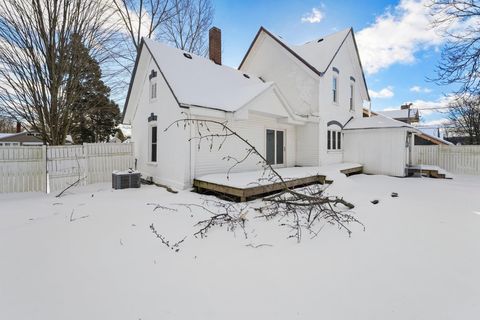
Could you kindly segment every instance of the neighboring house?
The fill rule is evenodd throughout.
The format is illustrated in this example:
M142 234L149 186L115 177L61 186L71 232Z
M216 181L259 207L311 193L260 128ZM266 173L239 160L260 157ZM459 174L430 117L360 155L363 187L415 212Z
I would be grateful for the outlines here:
M383 155L373 160L372 165L363 162L367 172L404 176L411 136L416 130L407 124L390 119L389 126L376 126L369 122L356 122L363 118L363 107L371 103L352 28L297 46L291 46L261 27L253 41L238 70L221 65L221 46L220 29L210 29L210 60L148 39L141 42L124 110L123 123L131 125L138 169L144 177L179 188L189 187L195 177L211 173L226 172L233 165L222 158L229 156L239 159L245 157L247 146L230 137L220 150L204 145L198 146L197 133L194 127L174 127L165 132L166 128L175 121L184 118L206 119L224 122L252 144L275 166L316 166L359 159L371 162L377 152ZM258 159L254 155L234 168L234 171L258 170ZM385 167L384 162L389 163L401 153L402 161ZM376 138L389 131L391 139ZM393 143L398 150L389 155ZM366 143L365 150L358 147L360 142ZM372 153L367 157L360 156L366 152Z
M0 133L0 147L5 146L34 146L43 145L43 142L39 134L30 132L23 131L25 132L11 133Z
M391 118L408 124L417 123L420 121L419 110L414 108L410 108L410 105L402 105L400 110L396 110L378 111L376 113L381 115L386 116Z

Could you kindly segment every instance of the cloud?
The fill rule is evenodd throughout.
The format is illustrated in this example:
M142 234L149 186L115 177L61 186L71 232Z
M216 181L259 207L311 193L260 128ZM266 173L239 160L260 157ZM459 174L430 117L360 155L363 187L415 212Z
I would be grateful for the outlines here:
M318 23L322 21L324 17L324 13L318 8L312 8L311 12L307 13L302 16L301 21L303 23Z
M421 93L428 93L432 92L432 90L428 88L423 88L419 86L414 86L410 88L411 93L412 92Z
M431 28L431 19L429 9L426 5L430 0L402 0L397 6L392 9L387 9L387 11L376 19L374 23L356 33L356 37L363 66L367 73L372 74L397 63L411 63L415 62L415 53L422 49L435 48L442 44L444 40L436 31Z
M435 100L425 100L419 99L412 101L406 103L412 103L412 108L419 109L421 116L426 116L435 113L442 112L446 112L449 110L445 107L448 107L449 103L453 102L457 98L453 94L448 96L443 96ZM385 110L398 110L401 106L392 106L382 109Z
M435 112L444 112L449 110L445 108L448 107L449 103L453 102L456 98L455 96L451 95L449 96L443 96L437 100L431 101L419 99L412 101L413 105L412 107L420 110L420 115L425 116L431 114Z
M422 120L420 123L423 126L440 126L447 125L451 123L451 120L450 120L446 118L439 118L441 119L432 120L423 122Z
M393 87L391 86L387 86L389 87L384 88L379 91L369 90L369 93L370 97L375 98L383 99L388 98L390 98L394 96Z

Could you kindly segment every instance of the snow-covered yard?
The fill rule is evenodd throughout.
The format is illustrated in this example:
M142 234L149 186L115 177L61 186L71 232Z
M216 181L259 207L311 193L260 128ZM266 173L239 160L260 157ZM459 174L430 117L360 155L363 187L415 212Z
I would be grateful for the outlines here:
M0 319L259 319L478 319L480 312L480 177L463 176L448 180L357 175L347 179L339 179L328 189L330 193L342 196L356 205L355 212L366 227L366 231L354 224L352 237L332 226L326 226L315 239L305 236L300 244L287 238L287 230L279 226L279 222L256 219L253 210L248 213L247 240L239 230L234 233L218 228L211 231L205 240L192 237L194 223L207 215L200 211L191 213L185 208L177 206L178 211L154 210L152 203L171 206L176 203L199 203L202 196L186 191L174 194L153 186L115 191L108 185L94 185L75 189L61 198L39 194L0 195ZM178 253L166 247L150 230L151 225L173 243L187 236ZM398 192L399 198L391 198L391 192ZM371 203L375 199L381 200L376 206Z

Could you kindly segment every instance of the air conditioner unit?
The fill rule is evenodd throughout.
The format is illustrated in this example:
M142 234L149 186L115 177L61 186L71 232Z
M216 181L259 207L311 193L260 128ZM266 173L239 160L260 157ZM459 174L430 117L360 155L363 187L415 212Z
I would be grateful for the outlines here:
M130 169L131 170L121 171L116 171L112 173L112 188L115 189L136 188L140 188L140 172L135 171Z

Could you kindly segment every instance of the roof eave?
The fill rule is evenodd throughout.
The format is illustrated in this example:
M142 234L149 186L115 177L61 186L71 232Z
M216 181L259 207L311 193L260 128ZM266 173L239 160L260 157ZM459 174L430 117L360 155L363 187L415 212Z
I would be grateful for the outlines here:
M143 37L142 38L140 44L139 43L140 48L138 51L135 61L134 67L132 72L128 90L127 95L122 113L122 121L120 122L124 123L125 116L127 108L129 102L132 89L136 73L139 62L144 44L145 44Z

